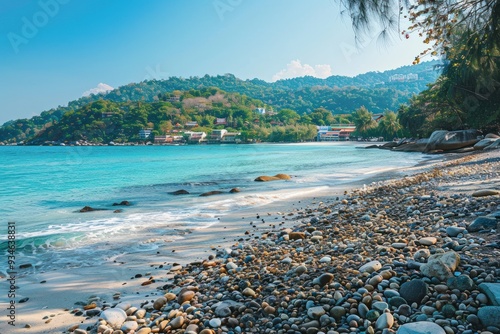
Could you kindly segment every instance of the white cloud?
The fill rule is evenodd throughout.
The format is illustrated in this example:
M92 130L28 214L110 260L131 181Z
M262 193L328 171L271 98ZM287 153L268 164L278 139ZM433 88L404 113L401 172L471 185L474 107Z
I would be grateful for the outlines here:
M306 76L311 76L319 78L326 78L332 75L331 66L327 64L323 64L317 65L312 66L308 64L302 64L300 60L293 60L287 64L286 68L273 75L272 80L273 82L281 79L285 79Z
M106 93L114 89L114 88L104 83L99 83L96 87L84 92L82 95L84 97L88 96L92 94L97 94Z

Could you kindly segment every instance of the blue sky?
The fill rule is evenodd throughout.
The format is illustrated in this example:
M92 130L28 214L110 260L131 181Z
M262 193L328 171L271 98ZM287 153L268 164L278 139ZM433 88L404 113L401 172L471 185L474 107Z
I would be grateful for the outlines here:
M349 18L341 16L338 3L333 0L153 0L146 1L132 0L7 0L0 3L0 124L11 119L32 117L43 111L66 103L97 87L115 87L148 79L165 79L172 75L186 77L231 73L243 79L259 78L268 81L307 74L322 77L333 75L345 75L352 76L370 71L381 71L411 64L414 58L423 48L423 43L413 36L409 40L396 38L391 44L377 42L375 37L365 36L363 44L356 48Z

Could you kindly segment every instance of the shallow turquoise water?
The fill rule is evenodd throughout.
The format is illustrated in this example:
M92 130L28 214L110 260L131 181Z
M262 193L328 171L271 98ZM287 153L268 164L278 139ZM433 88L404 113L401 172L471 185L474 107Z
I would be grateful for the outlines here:
M3 220L0 241L0 252L6 252L7 221L15 221L20 262L36 264L42 268L95 264L122 252L151 250L157 246L151 236L159 233L173 241L180 237L178 231L183 229L201 227L217 223L217 217L228 212L265 204L300 193L304 189L332 187L362 179L368 183L374 172L399 167L411 166L426 158L420 154L409 154L378 150L357 149L353 143L310 143L306 144L287 144L172 146L84 147L0 147L0 214ZM258 175L273 175L279 173L292 174L292 181L263 183L253 181ZM213 190L226 192L235 187L241 188L241 193L201 198L198 194ZM129 200L134 205L121 208L125 211L114 215L112 203ZM89 213L75 213L85 205L109 210ZM168 194L179 189L187 190L192 194L180 197ZM3 272L6 266L2 263L0 268Z

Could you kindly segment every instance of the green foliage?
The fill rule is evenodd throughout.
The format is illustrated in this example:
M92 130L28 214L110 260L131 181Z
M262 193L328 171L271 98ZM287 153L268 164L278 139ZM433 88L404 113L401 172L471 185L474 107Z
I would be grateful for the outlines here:
M385 140L391 140L395 138L399 137L399 133L402 128L398 120L396 113L387 110L384 114L383 118L379 122L377 127L377 131L380 136L384 137Z
M367 110L363 105L355 111L352 115L353 122L356 127L356 134L363 136L368 136L370 130L377 126L376 122L372 119L373 114Z

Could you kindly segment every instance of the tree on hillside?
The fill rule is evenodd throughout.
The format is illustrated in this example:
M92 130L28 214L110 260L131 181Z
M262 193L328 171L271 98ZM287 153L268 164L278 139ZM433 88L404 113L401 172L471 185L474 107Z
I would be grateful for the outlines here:
M353 123L355 124L356 128L356 133L362 136L367 136L368 132L372 129L376 127L377 123L373 120L372 115L372 113L367 110L363 105L362 107L358 108L352 115Z

